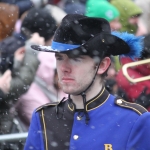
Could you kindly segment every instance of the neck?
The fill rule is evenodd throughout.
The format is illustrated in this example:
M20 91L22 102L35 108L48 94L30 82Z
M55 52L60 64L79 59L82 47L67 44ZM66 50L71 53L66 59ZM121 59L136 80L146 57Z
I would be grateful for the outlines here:
M100 81L97 81L95 80L92 86L90 87L92 88L87 89L89 90L85 92L86 96L86 101L89 101L90 100L97 95L99 95L97 94L101 91L102 87L102 83L101 85ZM83 103L83 99L81 95L71 95L71 98L73 102L76 106L76 109L83 109L84 107Z

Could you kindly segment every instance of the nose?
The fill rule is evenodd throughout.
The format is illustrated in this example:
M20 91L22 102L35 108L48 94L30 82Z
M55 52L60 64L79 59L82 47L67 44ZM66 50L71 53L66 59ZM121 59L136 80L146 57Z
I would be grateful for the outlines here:
M68 61L66 60L62 62L60 66L61 71L65 73L70 73L71 71L71 67Z

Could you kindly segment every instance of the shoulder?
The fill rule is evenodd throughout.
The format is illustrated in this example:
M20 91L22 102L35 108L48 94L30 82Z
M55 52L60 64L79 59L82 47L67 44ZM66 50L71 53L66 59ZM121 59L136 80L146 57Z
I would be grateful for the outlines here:
M52 103L48 103L41 106L36 109L35 112L41 111L42 109L46 108L50 108L58 105L60 102L54 102Z
M116 98L115 100L115 104L119 106L120 107L126 108L132 110L138 114L141 115L145 113L146 112L148 112L147 109L146 109L142 106L138 104L134 103L128 102L120 98Z
M37 112L46 108L50 108L63 104L61 103L65 103L67 99L66 97L62 97L64 98L60 101L55 102L47 103L43 105L42 105L35 110L35 112Z

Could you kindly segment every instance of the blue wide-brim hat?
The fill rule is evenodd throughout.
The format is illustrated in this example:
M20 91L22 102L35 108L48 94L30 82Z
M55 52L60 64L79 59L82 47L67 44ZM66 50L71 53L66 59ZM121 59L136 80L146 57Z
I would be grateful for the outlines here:
M117 55L126 54L130 52L130 48L128 44L121 38L117 36L112 34L111 31L110 26L108 21L102 18L98 18L88 17L82 15L76 14L67 14L63 19L60 25L57 29L54 35L53 41L51 46L32 45L31 47L36 50L41 51L59 53L64 53L73 57L75 57L81 55L97 56L101 57L113 55Z

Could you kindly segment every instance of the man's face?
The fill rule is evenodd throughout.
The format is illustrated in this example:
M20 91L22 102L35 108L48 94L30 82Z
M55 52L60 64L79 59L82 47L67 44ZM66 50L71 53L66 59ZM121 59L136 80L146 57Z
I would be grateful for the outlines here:
M59 82L63 91L68 94L76 95L84 91L88 86L91 82L94 76L96 71L95 64L94 60L91 57L87 56L82 56L75 58L70 58L65 54L55 53L56 61L58 76Z

